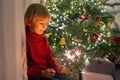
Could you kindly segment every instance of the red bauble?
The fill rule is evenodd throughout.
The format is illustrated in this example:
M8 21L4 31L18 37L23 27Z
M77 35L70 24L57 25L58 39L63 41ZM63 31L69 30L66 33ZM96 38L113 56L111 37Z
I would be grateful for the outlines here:
M87 14L83 14L78 17L81 19L86 19L87 18Z
M99 34L95 33L93 35L93 39L96 40L97 40L99 36L97 35Z

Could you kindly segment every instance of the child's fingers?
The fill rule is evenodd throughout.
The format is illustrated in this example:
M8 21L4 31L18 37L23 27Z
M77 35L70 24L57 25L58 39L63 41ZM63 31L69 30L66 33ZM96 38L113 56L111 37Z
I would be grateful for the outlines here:
M49 67L48 72L50 76L54 76L56 72L55 71L54 69L50 68Z
M64 73L66 69L66 67L64 66L59 66L58 71L58 73Z

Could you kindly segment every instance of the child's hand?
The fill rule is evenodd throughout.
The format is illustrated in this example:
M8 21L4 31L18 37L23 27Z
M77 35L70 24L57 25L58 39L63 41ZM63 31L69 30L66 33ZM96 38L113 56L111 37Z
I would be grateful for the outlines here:
M54 69L53 68L49 68L47 69L42 71L42 72L41 76L47 78L52 78L55 74L56 73Z
M58 71L56 72L63 74L65 72L66 68L64 65L58 65Z

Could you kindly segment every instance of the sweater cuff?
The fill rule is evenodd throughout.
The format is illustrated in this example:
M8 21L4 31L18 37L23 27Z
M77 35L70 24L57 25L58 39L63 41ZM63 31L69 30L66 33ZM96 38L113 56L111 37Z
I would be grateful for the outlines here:
M32 76L39 77L41 76L42 70L34 68L28 68L28 75Z

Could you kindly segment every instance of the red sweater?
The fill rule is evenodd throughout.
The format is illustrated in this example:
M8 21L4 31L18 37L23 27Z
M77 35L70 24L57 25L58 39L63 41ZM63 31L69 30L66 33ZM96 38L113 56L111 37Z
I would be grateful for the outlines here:
M28 28L26 30L26 45L27 61L27 67L28 65L27 74L29 75L39 77L41 74L41 70L43 70L49 68L54 68L56 71L57 67L57 66L52 58L52 54L48 43L44 35L45 34L39 35L33 32Z

